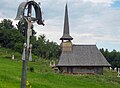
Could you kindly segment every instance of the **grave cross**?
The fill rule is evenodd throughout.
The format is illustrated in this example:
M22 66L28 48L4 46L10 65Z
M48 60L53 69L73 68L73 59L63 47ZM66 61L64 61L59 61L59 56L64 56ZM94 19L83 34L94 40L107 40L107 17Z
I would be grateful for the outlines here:
M15 19L16 20L23 20L27 21L28 28L26 32L28 32L24 34L26 34L26 38L25 41L26 39L24 46L24 50L22 58L23 63L22 66L22 71L21 84L21 88L26 88L27 73L27 68L28 60L29 56L31 61L31 51L32 45L30 45L30 40L31 32L30 34L32 24L33 22L37 22L38 25L44 25L42 18L41 9L39 5L40 4L37 4L34 0L28 1L30 0L25 1L27 2L23 2L19 5L17 15ZM34 9L35 15L36 16L32 16L33 9ZM30 53L29 51L30 49ZM26 13L28 14L25 14Z

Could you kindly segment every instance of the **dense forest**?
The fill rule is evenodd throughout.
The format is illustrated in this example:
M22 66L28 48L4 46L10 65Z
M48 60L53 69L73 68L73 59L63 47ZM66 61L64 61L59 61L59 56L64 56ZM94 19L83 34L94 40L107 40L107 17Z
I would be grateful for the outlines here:
M5 19L0 22L0 46L3 47L12 49L14 52L18 52L22 53L24 41L25 41L25 35L27 27L27 23L23 20L24 21L19 21L17 25L16 24L17 28L16 28L12 25L12 21L8 19L9 20ZM39 35L38 38L35 36L36 33L34 29L34 26L31 27L32 31L31 42L32 46L33 44L32 51L33 54L38 56L42 58L51 59L58 59L61 51L60 48L60 46L55 42L51 41L50 42L48 38L47 40L44 34L43 35ZM120 67L120 52L113 49L113 51L109 52L108 49L102 49L104 48L100 49L101 52L112 66L115 67Z

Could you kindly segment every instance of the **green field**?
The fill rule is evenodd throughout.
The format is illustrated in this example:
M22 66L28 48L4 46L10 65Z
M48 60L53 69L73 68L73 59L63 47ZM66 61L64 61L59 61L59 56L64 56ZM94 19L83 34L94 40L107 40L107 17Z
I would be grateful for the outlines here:
M32 87L33 88L120 88L120 78L117 77L117 73L115 72L110 72L107 70L104 71L104 75L67 75L55 73L54 72L49 66L49 61L47 60L39 60L35 62L29 62L28 64L28 72L27 79ZM0 88L20 88L21 69L22 65L22 61L20 60L13 60L9 58L8 59L9 55L8 53L6 54L0 53ZM35 68L34 69L34 72L31 72L29 69L31 67ZM26 88L31 88L29 87L28 87Z

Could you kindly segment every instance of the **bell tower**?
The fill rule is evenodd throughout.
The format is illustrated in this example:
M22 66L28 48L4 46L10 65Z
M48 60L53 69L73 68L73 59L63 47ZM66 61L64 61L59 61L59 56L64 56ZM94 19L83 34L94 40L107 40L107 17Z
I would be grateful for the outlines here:
M72 51L72 44L71 40L72 40L74 39L70 36L69 29L69 23L68 12L67 3L65 7L65 12L64 23L63 36L59 39L62 40L61 46L62 50L62 52L68 52Z

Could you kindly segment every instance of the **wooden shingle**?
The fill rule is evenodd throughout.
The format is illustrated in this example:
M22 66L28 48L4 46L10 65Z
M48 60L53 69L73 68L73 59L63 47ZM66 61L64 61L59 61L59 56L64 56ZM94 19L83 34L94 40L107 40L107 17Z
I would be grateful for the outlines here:
M57 66L104 66L102 67L106 66L110 66L110 65L103 55L102 54L98 49L96 46L97 45L74 45L72 46L73 50L72 52L62 52L60 58L59 57L59 62Z

